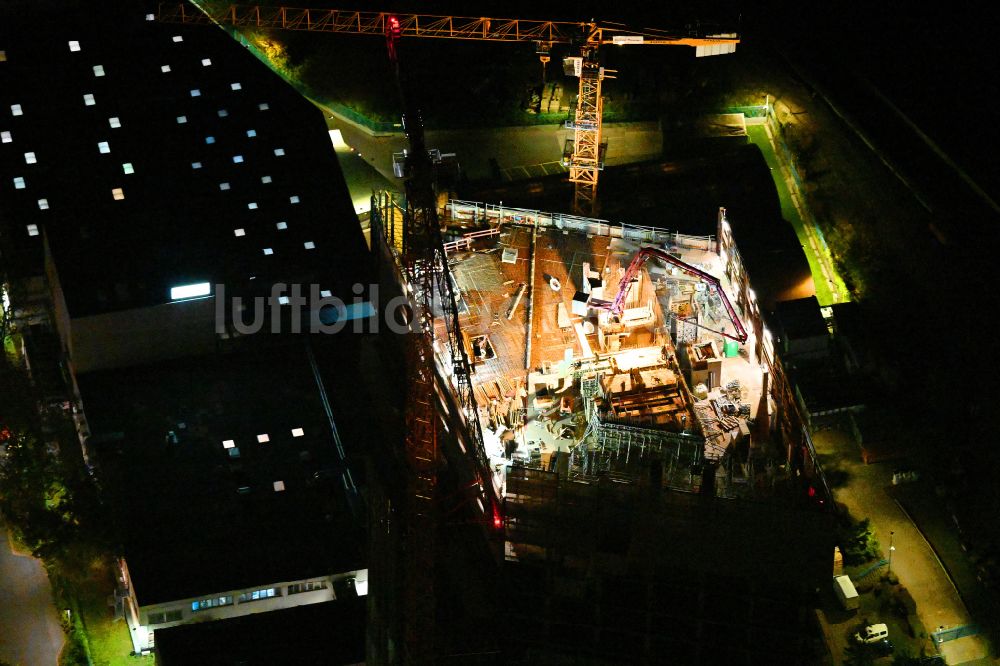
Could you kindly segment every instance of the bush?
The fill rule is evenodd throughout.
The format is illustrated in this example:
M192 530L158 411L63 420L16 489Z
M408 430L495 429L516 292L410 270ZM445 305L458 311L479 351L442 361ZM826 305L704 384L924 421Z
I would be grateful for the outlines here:
M844 556L844 564L848 566L856 566L876 559L881 556L881 552L879 542L872 532L869 519L864 519L860 521L855 521L848 515L843 515L839 520L836 527L836 542Z

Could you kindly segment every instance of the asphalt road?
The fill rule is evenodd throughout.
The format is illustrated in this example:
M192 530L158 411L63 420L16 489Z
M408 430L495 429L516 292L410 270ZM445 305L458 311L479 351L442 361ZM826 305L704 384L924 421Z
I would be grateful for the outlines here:
M971 234L996 232L996 225L1000 215L1000 205L968 174L955 164L947 154L871 82L860 76L827 62L825 58L839 59L839 55L810 47L788 50L789 63L798 76L840 117L860 141L864 143L906 187L921 205L935 216L935 234L942 243L953 243ZM968 124L970 134L975 132L976 118L957 108L954 122Z
M58 656L64 644L64 637L53 601L50 583L42 564L38 559L13 553L5 527L0 521L0 659L17 666L44 666L58 664Z

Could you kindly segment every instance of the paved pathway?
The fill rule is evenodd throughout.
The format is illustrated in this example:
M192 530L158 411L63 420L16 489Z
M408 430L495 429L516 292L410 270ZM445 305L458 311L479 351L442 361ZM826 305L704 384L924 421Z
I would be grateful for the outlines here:
M47 666L58 664L58 655L63 646L64 637L53 602L50 583L45 570L38 559L13 553L5 527L0 521L0 658L16 666Z
M553 125L453 130L433 130L426 133L427 148L437 148L443 153L455 153L464 173L472 180L489 179L495 175L492 160L500 171L560 161L565 141L572 138L572 131ZM611 165L630 163L658 157L662 151L662 135L657 122L638 122L634 123L609 123L604 125L602 135L608 142L606 164ZM341 129L345 142L357 149L370 164L390 181L399 182L392 174L392 153L401 151L409 145L404 135L373 136L352 123L338 117L330 118L331 113L327 111L329 128Z
M771 169L778 194L783 217L792 224L808 261L814 280L818 301L824 306L849 300L849 294L833 263L825 243L820 239L811 217L805 209L805 205L792 177L788 172L786 164L776 154L770 129L766 124L748 126L747 130L750 141L760 148L767 164Z
M817 451L822 456L831 456L831 460L823 464L829 468L835 467L846 474L846 482L833 490L836 501L844 505L855 519L870 517L873 529L887 557L892 532L892 543L895 547L892 558L892 571L898 575L901 584L907 588L916 603L919 617L929 633L939 626L951 627L972 622L970 616L961 598L931 547L903 510L885 490L891 486L892 467L885 464L864 465L860 458L860 451L848 433L838 430L826 430L812 435ZM965 663L986 656L988 649L982 637L973 636L942 644L942 650L949 664Z

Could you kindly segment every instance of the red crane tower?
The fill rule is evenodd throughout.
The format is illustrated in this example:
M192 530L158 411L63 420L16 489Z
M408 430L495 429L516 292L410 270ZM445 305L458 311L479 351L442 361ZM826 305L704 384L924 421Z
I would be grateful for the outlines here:
M471 381L471 367L461 336L456 300L438 220L433 183L433 167L428 156L420 114L406 88L399 61L398 42L403 36L511 42L536 42L544 62L551 44L568 44L579 47L580 92L573 124L575 149L569 162L570 180L576 184L574 205L579 212L589 213L595 199L598 172L603 168L601 149L601 81L607 74L596 62L597 48L603 44L656 44L696 46L704 56L733 51L738 40L735 35L681 36L659 31L636 31L595 23L537 21L406 14L231 5L220 11L196 10L183 4L160 6L159 20L169 22L211 24L385 36L404 107L404 128L410 144L404 169L407 204L404 214L401 265L412 294L410 332L406 346L407 386L405 458L409 469L406 502L402 516L403 660L412 664L433 663L435 622L434 559L438 518L437 491L441 436L439 404L449 400L442 395L454 394L472 452L459 442L462 454L473 460L482 508L495 529L502 526L501 506L493 485ZM443 371L438 362L435 311L444 319L444 351L452 365Z

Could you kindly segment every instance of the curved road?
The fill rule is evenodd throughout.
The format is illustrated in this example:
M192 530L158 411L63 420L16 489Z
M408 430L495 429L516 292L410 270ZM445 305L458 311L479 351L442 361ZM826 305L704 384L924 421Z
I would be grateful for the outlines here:
M58 662L58 656L64 644L64 636L53 601L51 585L41 561L33 557L16 554L12 551L6 528L0 520L0 659L16 666L55 666Z
M892 531L894 550L891 567L916 603L918 616L929 633L941 626L949 628L972 623L972 619L958 591L932 548L908 515L886 490L891 487L891 467L888 463L864 464L860 459L860 452L851 435L844 429L830 429L813 434L816 451L823 457L828 457L845 477L847 481L833 490L835 500L846 508L855 519L869 517L874 531L883 550L887 555ZM982 660L976 663L988 663L989 647L984 636L974 635L941 644L940 649L950 665Z

